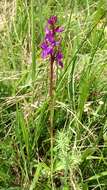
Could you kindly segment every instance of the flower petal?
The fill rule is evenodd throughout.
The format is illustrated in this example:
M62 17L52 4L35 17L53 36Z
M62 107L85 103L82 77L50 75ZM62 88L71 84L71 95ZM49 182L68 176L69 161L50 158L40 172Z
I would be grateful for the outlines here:
M62 27L58 27L60 26L56 27L54 31L60 33L64 31L64 28Z
M57 16L51 16L49 20L48 18L48 24L53 25L57 22Z
M43 49L42 53L42 57L43 59L47 58L48 55L51 54L49 55L53 54L53 47L51 46L47 46L47 47Z
M45 49L49 46L45 43L47 42L43 42L41 45L42 50L43 49Z
M61 51L58 51L56 57L57 60L61 60L63 57L63 55Z
M60 65L63 69L63 63L64 62L60 61L58 63L57 61L58 65Z

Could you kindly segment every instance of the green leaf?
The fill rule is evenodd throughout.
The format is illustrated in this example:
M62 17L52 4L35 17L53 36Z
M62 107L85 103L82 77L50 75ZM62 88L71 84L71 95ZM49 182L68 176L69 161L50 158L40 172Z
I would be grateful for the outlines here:
M101 172L100 174L97 174L87 179L86 181L96 180L102 177L103 177L107 176L107 171L103 171L105 172Z

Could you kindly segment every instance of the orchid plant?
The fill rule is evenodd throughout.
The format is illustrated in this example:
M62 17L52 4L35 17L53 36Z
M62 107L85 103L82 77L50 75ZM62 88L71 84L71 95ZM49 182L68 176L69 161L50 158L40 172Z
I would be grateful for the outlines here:
M61 33L63 32L64 28L57 25L57 16L51 16L48 20L45 29L45 35L42 45L41 43L42 53L42 58L44 59L49 58L50 68L50 84L49 88L50 106L50 127L51 145L51 178L52 190L54 189L53 180L53 125L54 107L54 103L53 88L54 70L54 63L55 63L62 68L63 68L63 56L61 48L61 41L62 43Z

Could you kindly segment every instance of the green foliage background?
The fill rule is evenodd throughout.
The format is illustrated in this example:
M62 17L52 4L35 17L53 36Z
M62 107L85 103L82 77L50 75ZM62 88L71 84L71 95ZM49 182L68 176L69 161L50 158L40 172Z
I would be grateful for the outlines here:
M48 71L49 67L48 60L45 61L41 59L41 52L40 45L44 36L44 29L47 19L52 15L57 15L59 24L64 26L63 39L64 69L57 68L57 77L55 93L54 116L53 115L54 125L54 145L53 150L54 154L54 158L53 162L54 168L53 178L55 190L107 190L107 76L107 17L106 13L107 9L107 5L106 0L1 0L0 3L0 190L51 190L50 171L51 164L50 155L49 108L48 87L49 89Z

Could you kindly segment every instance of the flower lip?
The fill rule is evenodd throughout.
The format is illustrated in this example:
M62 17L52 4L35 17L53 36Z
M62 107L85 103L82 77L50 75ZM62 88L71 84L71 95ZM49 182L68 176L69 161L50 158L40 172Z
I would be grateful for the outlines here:
M54 45L54 44L49 45L46 41L44 41L41 46L42 50L42 58L45 59L49 54L53 54L54 48L53 49Z
M59 60L63 58L63 55L61 51L58 51L57 55L56 56L57 59Z
M61 61L59 61L58 64L59 65L63 68L63 62Z
M56 56L56 60L57 64L61 66L62 68L63 66L63 61L62 63L63 55L61 51L58 51Z
M43 59L48 58L46 57L50 54L53 54L53 48L51 46L47 46L49 47L43 49L42 53L42 57Z

